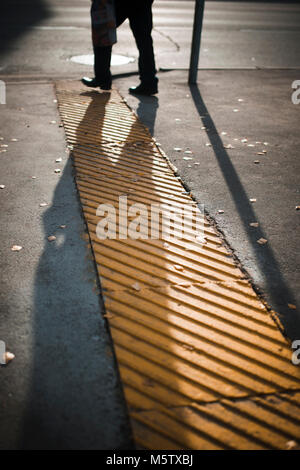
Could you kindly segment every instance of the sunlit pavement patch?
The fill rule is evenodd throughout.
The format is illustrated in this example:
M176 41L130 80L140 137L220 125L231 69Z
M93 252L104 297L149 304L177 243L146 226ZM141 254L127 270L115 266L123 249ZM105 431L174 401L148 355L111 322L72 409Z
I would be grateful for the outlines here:
M125 65L134 62L135 60L134 58L116 54L112 54L111 63L112 66ZM94 63L94 57L91 53L90 55L84 55L74 56L69 59L73 62L86 65L93 65Z

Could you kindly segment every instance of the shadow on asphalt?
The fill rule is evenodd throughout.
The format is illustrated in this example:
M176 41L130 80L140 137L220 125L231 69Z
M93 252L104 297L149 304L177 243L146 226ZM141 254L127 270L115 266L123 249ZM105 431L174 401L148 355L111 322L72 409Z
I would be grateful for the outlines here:
M33 327L31 380L28 386L27 403L19 449L28 450L93 450L128 449L132 448L123 398L117 374L108 332L101 314L102 305L99 306L99 292L95 284L96 274L92 254L87 247L86 234L74 181L74 170L70 157L59 179L52 200L42 219L45 239L44 251L38 261L35 278L32 320ZM56 240L50 243L47 238L50 234L56 236Z
M44 0L12 0L4 1L2 0L0 6L0 54L8 51L15 41L16 41L27 32L27 30L42 21L51 16L49 8Z
M259 222L257 215L254 211L252 205L227 152L224 148L223 142L203 100L198 85L190 85L190 90L195 106L204 126L210 130L207 136L211 144L218 164L236 207L238 213L253 249L255 256L257 265L265 280L268 300L270 301L272 308L276 310L283 325L286 335L292 340L299 338L300 326L300 321L292 311L292 314L287 305L289 303L296 303L292 292L282 275L277 261L270 244L264 245L263 250L256 240L260 238L267 238L260 226L254 230L249 229L249 224L254 221ZM268 276L266 273L272 273Z
M146 125L150 132L153 137L154 133L155 123L156 117L159 106L159 102L157 97L153 96L144 96L140 95L135 97L139 100L137 111L136 112L140 121Z

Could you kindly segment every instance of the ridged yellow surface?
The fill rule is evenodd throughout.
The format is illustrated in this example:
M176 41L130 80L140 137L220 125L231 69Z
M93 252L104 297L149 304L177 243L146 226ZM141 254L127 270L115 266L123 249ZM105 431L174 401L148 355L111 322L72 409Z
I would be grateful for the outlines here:
M132 240L99 240L96 235L96 226L100 219L96 214L97 207L103 203L113 204L117 209L119 196L127 196L129 204L142 203L149 207L154 203L167 203L182 207L188 203L195 207L195 203L174 174L172 167L147 130L130 110L115 89L112 93L88 92L76 82L59 82L56 87L60 113L68 143L71 147L79 193L91 240L105 301L106 312L112 336L136 442L139 447L151 449L250 449L287 448L300 437L300 369L291 363L291 350L268 312L224 246L214 228L205 219L205 244L199 245L184 238L166 242L162 239Z

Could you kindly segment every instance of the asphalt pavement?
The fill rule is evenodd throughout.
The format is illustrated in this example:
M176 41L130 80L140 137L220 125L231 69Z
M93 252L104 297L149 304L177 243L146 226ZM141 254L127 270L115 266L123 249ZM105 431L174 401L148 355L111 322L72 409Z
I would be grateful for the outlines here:
M17 357L8 367L1 367L1 387L2 406L0 448L130 448L132 444L126 409L109 333L102 315L103 305L77 194L54 99L53 82L57 77L76 78L92 73L92 66L74 63L70 59L76 55L91 54L88 8L84 0L29 0L9 0L0 6L0 77L7 85L7 105L1 105L1 141L0 168L1 227L1 330L0 337ZM291 103L292 82L300 79L300 7L298 3L260 2L206 2L198 84L189 88L187 80L194 1L165 1L154 2L154 42L159 74L159 93L157 98L136 98L128 94L128 86L137 83L137 51L127 22L120 28L114 53L133 58L133 63L113 67L114 83L160 143L176 167L180 176L197 201L203 204L257 289L279 314L289 339L300 339L299 287L299 212L295 208L300 204L299 183L299 106ZM186 149L193 151L191 160L184 159ZM14 244L22 246L21 252L11 252ZM261 237L268 241L263 245L256 243ZM57 236L54 242L47 241L50 235ZM249 226L255 221L259 227Z

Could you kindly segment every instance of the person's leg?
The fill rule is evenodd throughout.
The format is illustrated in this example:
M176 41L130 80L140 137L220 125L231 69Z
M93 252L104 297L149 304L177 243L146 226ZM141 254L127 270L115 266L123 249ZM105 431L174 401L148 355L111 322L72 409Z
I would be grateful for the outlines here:
M137 2L133 2L133 6L129 10L129 16L130 26L134 35L139 52L139 70L141 83L147 88L155 90L157 87L158 80L156 76L156 71L152 37L151 34L153 25L152 16L152 0L144 0Z
M102 89L107 90L111 89L112 77L111 78L110 66L112 46L100 47L94 47L94 78L83 77L81 81L85 85L89 87L99 87Z
M127 18L128 16L128 9L127 0L126 2L123 0L115 0L115 4L116 24L118 28Z
M99 15L105 13L105 11L99 2L99 0L92 0L91 9L92 36L94 55L94 78L83 77L81 82L85 85L89 87L96 87L100 86L100 88L107 90L111 88L112 77L111 76L110 67L112 48L112 46L102 46L103 39L102 37L103 33L97 22Z
M98 83L104 85L111 85L112 77L111 79L110 64L111 60L112 46L108 46L104 47L94 47L94 68L95 78Z

